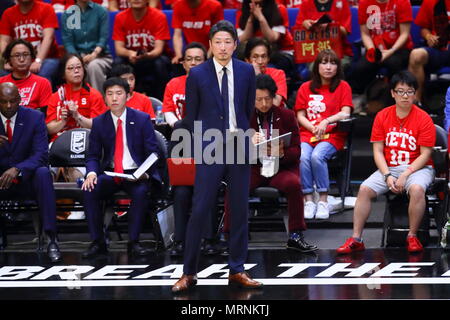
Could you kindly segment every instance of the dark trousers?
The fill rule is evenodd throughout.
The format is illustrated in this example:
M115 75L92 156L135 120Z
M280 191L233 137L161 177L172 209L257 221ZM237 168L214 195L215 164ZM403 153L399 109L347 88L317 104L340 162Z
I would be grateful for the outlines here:
M174 202L173 206L174 210L175 236L175 241L185 241L186 231L189 215L192 205L192 199L194 191L193 186L173 186ZM211 214L205 216L205 219L207 219L206 226L204 231L203 238L210 239L214 238L215 235L214 232L216 213L216 207L212 207Z
M56 234L56 201L55 192L53 186L53 179L49 169L46 167L41 167L36 169L34 175L29 179L22 181L18 184L13 184L8 190L0 190L0 200L6 200L20 197L21 198L27 199L31 198L36 200L39 207L39 210L43 225L44 232Z
M401 49L396 51L393 55L381 63L372 63L367 60L365 56L361 57L354 67L349 77L349 83L352 87L353 93L362 94L370 83L372 82L381 68L384 67L386 68L388 72L387 76L390 78L395 74L407 68L409 58L410 50L405 49Z
M234 164L230 165L222 164L212 164L210 165L200 164L196 166L196 172L193 201L193 207L191 216L189 220L187 228L184 258L184 274L193 275L197 273L198 263L200 252L201 239L206 225L206 215L210 214L212 208L216 205L217 193L223 180L227 181L227 192L230 203L230 224L229 249L230 253L229 258L229 265L231 274L239 273L244 271L244 263L247 257L248 243L248 203L250 175L250 165L242 165Z
M124 180L119 184L115 183L112 177L102 174L98 176L97 184L92 192L84 191L84 202L90 235L93 241L105 241L104 226L104 222L103 201L110 199L113 194L120 190L123 190L128 193L131 199L130 209L128 213L128 229L129 241L138 241L144 220L143 220L148 208L148 196L149 186L148 181L131 182Z

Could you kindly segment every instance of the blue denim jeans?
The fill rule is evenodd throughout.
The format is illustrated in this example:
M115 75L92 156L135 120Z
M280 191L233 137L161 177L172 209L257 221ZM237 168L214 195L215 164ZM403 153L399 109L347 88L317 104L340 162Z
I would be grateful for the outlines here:
M329 186L329 177L327 161L337 152L336 148L328 142L321 142L314 147L307 143L301 142L301 149L300 168L301 176L302 190L304 194L311 194L314 190L314 184L316 187L316 192L328 192Z
M58 71L59 65L59 59L53 58L48 58L43 61L39 72L38 75L47 79L53 84Z

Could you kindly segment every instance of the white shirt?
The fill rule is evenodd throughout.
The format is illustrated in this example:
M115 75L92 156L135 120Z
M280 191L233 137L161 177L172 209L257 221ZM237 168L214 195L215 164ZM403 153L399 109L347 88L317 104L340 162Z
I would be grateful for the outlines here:
M15 121L17 116L17 112L13 117L10 118L11 122L10 121L10 126L12 130L12 134L14 133ZM7 135L6 124L6 120L8 120L4 115L0 113L0 115L5 132Z
M229 114L229 128L230 132L237 132L237 124L235 111L234 100L234 82L233 71L232 58L225 67L227 69L228 87ZM219 86L220 91L221 91L223 72L223 66L217 62L215 58L213 58L215 68Z
M120 117L122 121L123 144L124 148L123 161L122 160L124 170L136 169L138 167L132 158L128 147L126 132L126 126L130 124L126 124L126 117L127 111L125 108L125 110ZM117 130L117 122L119 118L119 117L115 116L111 111L111 114L113 121L116 132ZM114 167L114 161L112 161L112 167Z

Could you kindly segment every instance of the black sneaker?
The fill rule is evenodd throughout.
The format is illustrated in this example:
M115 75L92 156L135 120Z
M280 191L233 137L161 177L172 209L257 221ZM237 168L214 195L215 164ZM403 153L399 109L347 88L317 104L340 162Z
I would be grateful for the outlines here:
M298 233L292 233L287 243L286 248L289 249L299 251L304 253L306 252L310 252L318 250L318 247L314 245L308 244L304 239L303 235Z

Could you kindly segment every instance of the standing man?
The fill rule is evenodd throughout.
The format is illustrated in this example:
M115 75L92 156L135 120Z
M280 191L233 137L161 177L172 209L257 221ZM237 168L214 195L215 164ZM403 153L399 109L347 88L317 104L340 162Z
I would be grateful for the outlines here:
M21 97L17 88L13 83L0 83L0 117L1 121L0 128L0 200L6 200L18 195L25 197L35 194L43 224L43 229L49 239L47 253L52 262L57 262L62 258L57 244L56 221L56 202L52 176L48 167L48 145L47 130L45 124L43 112L20 106Z
M112 171L122 173L131 174L153 153L158 153L157 141L149 115L131 108L127 108L125 104L129 96L130 89L126 80L116 77L107 79L104 84L105 99L110 111L104 113L94 119L89 139L89 149L86 164L87 177L81 188L84 190L85 208L90 234L93 241L87 251L82 254L85 259L107 251L106 241L103 226L102 201L110 198L112 194L120 190L126 191L131 196L131 204L129 212L128 231L129 238L128 253L140 256L148 254L150 251L140 245L139 238L148 204L149 179L153 178L160 181L158 173L151 167L146 174L136 181L114 178L104 174L104 171Z
M353 227L353 236L337 249L337 254L346 254L366 249L361 237L365 223L370 215L372 199L389 191L398 194L407 193L409 197L408 215L409 219L409 232L406 240L408 253L423 251L423 247L416 235L426 207L425 191L434 179L434 170L432 166L431 154L436 138L436 131L432 120L428 114L413 103L415 99L418 86L416 78L409 71L402 71L391 78L391 94L395 101L395 105L385 108L377 114L372 128L371 141L373 145L374 160L378 170L363 182L359 190L354 210Z
M186 106L187 114L183 121L186 127L193 131L195 121L201 122L202 128L202 137L204 132L210 129L221 130L223 141L217 138L213 143L218 149L226 150L220 163L215 162L211 164L198 163L203 159L196 159L196 171L192 213L188 223L185 246L183 275L172 288L172 292L177 293L185 291L195 286L197 282L197 271L201 239L205 225L205 214L209 214L215 203L216 196L222 180L227 181L227 192L229 200L231 225L230 227L229 284L237 285L246 288L262 288L262 283L252 280L244 270L244 263L247 257L248 243L248 203L250 176L250 163L239 164L234 156L233 161L221 162L232 147L235 155L244 152L242 145L234 145L238 130L248 130L250 126L250 119L255 105L255 73L252 66L233 58L232 55L237 46L237 33L233 25L229 21L221 20L211 28L209 36L212 58L196 67L191 69L186 84ZM208 141L202 142L202 151L205 152L209 145Z

